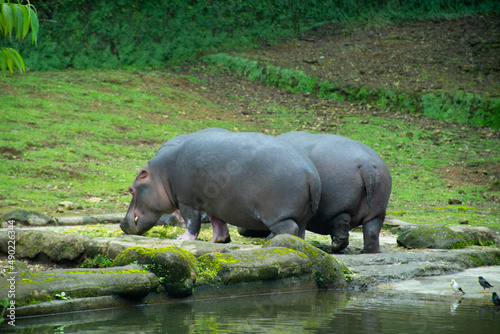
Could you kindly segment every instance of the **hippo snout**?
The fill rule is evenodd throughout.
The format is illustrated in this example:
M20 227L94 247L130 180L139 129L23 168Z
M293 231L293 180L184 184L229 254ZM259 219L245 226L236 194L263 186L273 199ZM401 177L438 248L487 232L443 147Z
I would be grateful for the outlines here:
M121 230L125 233L128 234L135 234L134 231L135 230L131 228L129 223L126 217L125 218L121 220L120 225Z
M138 218L129 213L127 213L120 223L120 227L124 233L129 234L138 235L136 234L141 234L138 229Z

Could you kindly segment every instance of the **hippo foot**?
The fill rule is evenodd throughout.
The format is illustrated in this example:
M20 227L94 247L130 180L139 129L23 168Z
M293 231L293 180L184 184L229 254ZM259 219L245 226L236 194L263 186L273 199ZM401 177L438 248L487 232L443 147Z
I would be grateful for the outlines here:
M228 243L231 241L228 227L226 223L220 219L214 216L211 216L210 219L212 225L213 231L213 236L210 242L215 243Z
M198 235L194 235L187 231L185 233L180 236L176 237L175 240L196 240L197 236Z
M380 247L373 247L369 248L365 247L361 252L361 253L366 254L381 253Z
M212 243L230 243L231 241L231 239L229 235L228 235L224 237L222 236L213 236L211 240L209 241Z

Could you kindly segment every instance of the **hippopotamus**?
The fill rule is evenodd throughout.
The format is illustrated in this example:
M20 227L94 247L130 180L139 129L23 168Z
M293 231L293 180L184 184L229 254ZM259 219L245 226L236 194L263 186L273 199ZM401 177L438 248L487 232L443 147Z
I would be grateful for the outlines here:
M216 221L227 228L226 223L255 230L271 230L269 238L279 234L291 234L304 238L305 234L306 224L317 210L321 194L321 182L316 168L309 158L296 150L289 144L267 135L256 133L234 133L227 131L215 131L210 130L197 135L192 135L182 138L178 144L162 146L158 152L139 173L129 189L132 199L128 210L120 225L123 231L130 234L141 234L155 224L164 213L170 214L178 209L186 223L186 232L179 238L195 240L200 230L202 213L207 213L211 218L212 224ZM220 233L214 230L214 235Z
M157 222L151 221L143 221L136 226L135 230L130 228L126 220L122 220L120 224L122 230L128 234L143 234L156 225L184 224L186 223L179 210L175 210L172 214L163 214ZM213 236L210 242L219 243L229 243L231 239L227 225L216 217L211 218L205 213L202 217L202 222L212 222ZM157 152L156 156L180 145L193 136L202 136L208 132L230 132L229 130L218 128L208 128L192 133L179 135L169 140L163 144Z
M349 231L362 224L364 241L364 253L380 253L379 234L385 218L392 185L391 175L387 166L373 149L358 141L337 135L327 134L311 134L306 132L296 131L280 135L275 138L290 144L312 160L316 167L322 183L321 188L321 197L318 210L307 225L307 230L324 235L330 234L332 241L331 248L332 252L340 252L349 245Z

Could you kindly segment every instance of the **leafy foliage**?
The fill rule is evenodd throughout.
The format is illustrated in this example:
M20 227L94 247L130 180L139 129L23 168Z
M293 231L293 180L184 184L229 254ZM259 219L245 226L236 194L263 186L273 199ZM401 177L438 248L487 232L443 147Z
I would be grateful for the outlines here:
M243 1L225 0L175 1L171 0L145 1L120 0L116 1L98 0L90 2L85 0L55 0L37 3L45 37L36 50L25 50L25 46L19 45L18 49L27 52L25 59L29 67L38 70L72 68L114 68L123 66L146 67L157 67L166 62L185 60L206 52L248 48L260 43L268 43L327 22L345 22L367 18L385 20L419 19L438 15L445 16L495 10L500 8L497 2L481 0L460 1L456 0L398 0L360 1L347 0L283 0L271 1L265 0Z
M28 1L28 5L17 4L13 4L8 0L0 0L0 33L5 37L11 37L13 31L15 31L15 38L19 40L23 40L31 29L32 43L36 43L39 27L38 19L33 6ZM0 70L5 74L8 69L13 76L14 67L17 67L22 73L25 72L25 66L22 58L18 52L12 48L0 48Z

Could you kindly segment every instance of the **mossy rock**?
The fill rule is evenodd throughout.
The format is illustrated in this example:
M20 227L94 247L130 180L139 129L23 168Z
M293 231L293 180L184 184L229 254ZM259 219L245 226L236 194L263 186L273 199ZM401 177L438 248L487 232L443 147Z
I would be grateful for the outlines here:
M22 209L18 209L7 213L1 217L2 221L6 222L13 219L15 225L39 226L52 225L56 224L56 220L52 217L44 215L37 211Z
M351 274L350 270L342 263L337 260L331 255L319 249L300 238L290 235L283 234L285 235L278 235L265 243L262 247L285 247L305 254L311 262L315 277L319 288L339 288L347 286L347 282Z
M467 246L466 240L458 233L445 226L415 226L415 227L404 230L397 239L398 245L412 249L421 249L425 248L436 249L460 249Z
M84 268L72 269L58 269L46 271L39 273L22 272L10 273L8 277L15 276L15 298L17 306L32 304L54 300L63 293L69 298L82 298L114 295L123 297L132 300L140 300L156 289L159 285L157 277L139 266L133 265L132 266L116 267L101 269L88 269ZM0 295L6 296L10 288L10 282L3 278L0 282Z
M207 284L213 284L221 282L227 284L272 280L276 280L289 277L296 277L304 275L312 275L312 270L311 263L305 254L289 249L281 247L270 247L265 249L238 250L227 253L211 253L201 256L198 260L200 268L200 283Z
M154 273L159 279L169 296L176 297L185 297L191 295L193 291L193 286L196 276L197 260L191 253L178 247L171 246L163 248L131 247L121 252L114 260L114 265L122 265L135 263Z
M459 225L460 226L449 227L463 237L468 245L490 246L495 244L495 237L494 232L490 229L486 227L467 226Z
M52 261L57 263L62 262L68 262L78 261L85 252L85 246L90 237L68 234L64 234L47 231L29 229L29 230L20 229L16 231L16 259L21 259L26 258L33 259L39 256L46 256ZM0 236L0 246L3 252L7 254L7 242L2 239L7 238L7 234Z

